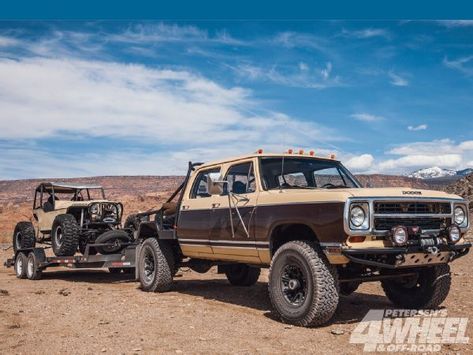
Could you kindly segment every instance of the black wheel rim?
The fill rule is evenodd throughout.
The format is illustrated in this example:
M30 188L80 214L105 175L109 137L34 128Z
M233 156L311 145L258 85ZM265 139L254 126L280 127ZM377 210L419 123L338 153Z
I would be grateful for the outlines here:
M62 228L58 226L55 231L55 238L56 244L59 248L62 244L63 235L62 232Z
M144 251L144 266L143 264L144 272L144 281L148 284L152 283L155 277L155 271L156 273L155 264L155 260L153 252L148 248L147 247Z
M299 307L304 304L307 297L307 278L303 270L299 265L295 264L287 264L283 269L281 275L281 290L285 300L293 306Z

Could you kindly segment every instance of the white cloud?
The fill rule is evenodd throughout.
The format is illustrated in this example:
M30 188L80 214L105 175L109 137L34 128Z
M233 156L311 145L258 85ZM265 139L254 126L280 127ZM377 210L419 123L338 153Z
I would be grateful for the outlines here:
M451 69L457 70L469 76L469 75L473 75L473 55L471 56L461 57L454 60L448 60L446 56L443 60L443 64L447 67Z
M412 170L429 167L436 166L444 168L460 169L468 165L473 158L473 140L457 143L449 139L442 139L428 142L414 142L398 146L388 151L387 154L400 156L399 158L389 159L379 162L376 166L376 170L388 173L405 173L407 169Z
M16 39L10 37L2 36L0 34L0 47L4 47L13 46L19 43L18 42Z
M364 172L372 168L374 161L374 157L370 154L361 154L363 155L353 157L348 159L344 164L344 165L355 172Z
M388 74L391 79L390 83L395 86L407 86L409 85L409 81L406 79L397 74L392 71L391 70Z
M349 116L360 121L369 122L374 122L384 120L384 117L370 114L366 113L356 113Z
M387 29L375 28L365 28L367 29L355 30L352 31L344 29L342 31L342 35L347 37L351 37L361 39L365 39L377 37L382 37L388 39L392 36L390 34Z
M406 128L410 131L416 131L425 130L429 127L428 126L427 124L421 124L417 126L414 126L410 125Z
M449 28L460 27L473 27L473 20L438 20L437 23L441 25Z
M325 66L321 68L310 70L307 64L299 62L297 66L275 66L268 68L257 66L250 64L242 64L235 67L229 66L240 78L245 79L267 81L279 85L316 89L324 89L343 85L339 76L331 76L333 67L331 62L327 62Z

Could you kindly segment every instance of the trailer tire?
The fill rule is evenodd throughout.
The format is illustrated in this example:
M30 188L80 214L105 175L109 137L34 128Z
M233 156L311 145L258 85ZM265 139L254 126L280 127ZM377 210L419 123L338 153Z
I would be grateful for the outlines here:
M110 243L110 246L106 246L94 247L98 252L104 255L117 253L126 247L121 245L116 246L114 243L116 240L126 243L128 243L132 241L128 233L122 230L112 230L105 232L95 239L95 244L105 244Z
M408 309L435 309L445 300L449 292L451 284L451 279L450 268L448 264L443 264L434 266L423 268L418 271L418 277L410 282L409 279L405 280L391 279L383 280L381 284L386 296L396 306Z
M34 227L32 223L28 221L17 222L13 235L13 247L15 254L18 250L23 249L34 248L36 241Z
M330 264L319 250L316 244L308 241L296 240L282 245L276 252L272 259L269 274L269 294L272 305L284 322L300 326L319 326L329 321L335 313L337 308L339 299L338 280L338 273L334 266Z
M41 279L42 276L42 272L39 268L38 261L34 253L30 252L27 259L26 275L28 279L33 280L37 280Z
M245 264L235 264L229 265L225 268L225 273L228 280L232 285L237 286L252 286L257 282L260 275L261 269L256 267L249 266Z
M14 265L15 269L16 277L20 279L25 279L26 277L27 260L27 256L22 252L18 252L16 256Z
M52 228L51 239L53 251L56 256L71 256L75 254L78 248L79 244L79 226L76 220L73 215L67 214L59 214L54 220Z
M167 291L171 288L175 266L174 256L171 247L165 242L161 242L154 238L148 238L143 243L140 251L138 263L139 271L139 278L142 290L150 292L163 292Z

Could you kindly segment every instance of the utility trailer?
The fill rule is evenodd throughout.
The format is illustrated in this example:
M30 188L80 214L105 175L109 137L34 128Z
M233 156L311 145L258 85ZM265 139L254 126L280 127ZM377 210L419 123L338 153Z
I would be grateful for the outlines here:
M87 245L84 255L64 256L46 256L46 250L50 247L37 247L17 250L13 258L7 260L4 265L7 267L15 267L15 272L17 277L22 279L27 278L33 280L41 279L43 271L49 268L58 267L66 267L74 269L97 268L108 268L111 273L131 273L135 271L135 264L137 249L137 243L120 244L123 248L120 253L101 255L89 255L89 249L104 246L108 246L109 244L100 243L102 244L91 244Z
M138 222L134 227L125 225L125 229L130 227L135 237L133 242L124 242L118 239L113 243L90 243L86 245L83 255L65 256L46 256L46 251L50 246L26 248L18 248L13 257L6 260L4 267L14 267L16 276L22 279L27 278L33 280L41 279L43 270L55 267L66 267L74 269L101 269L106 268L112 273L135 273L135 279L139 278L137 266L142 243L145 238L153 237L162 240L177 240L174 222L179 214L179 208L176 209L176 215L170 223L165 216L165 207L159 209L151 210L133 215ZM164 205L171 203L177 196L178 202L174 205L179 206L182 200L182 192L185 187L194 168L202 164L189 162L188 171L183 182L166 201ZM103 246L116 247L122 251L113 254L97 255L89 252ZM154 216L154 221L149 220Z

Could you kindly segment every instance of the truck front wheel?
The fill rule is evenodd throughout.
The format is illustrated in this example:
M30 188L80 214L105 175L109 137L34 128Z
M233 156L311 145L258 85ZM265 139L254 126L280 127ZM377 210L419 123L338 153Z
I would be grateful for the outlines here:
M293 241L285 244L277 250L272 260L269 273L269 295L273 306L284 322L300 326L317 326L328 322L333 316L337 308L339 299L337 270L318 252L315 244L307 241Z
M155 292L163 292L168 291L171 287L173 279L173 273L175 261L171 247L164 242L160 242L154 238L149 238L143 242L139 255L138 265L139 269L139 278L141 287L144 291Z
M443 264L416 270L418 275L397 279L388 279L381 282L384 291L389 300L395 305L403 308L418 309L426 308L428 309L437 308L446 298L450 290L451 282L450 268L448 264Z

